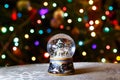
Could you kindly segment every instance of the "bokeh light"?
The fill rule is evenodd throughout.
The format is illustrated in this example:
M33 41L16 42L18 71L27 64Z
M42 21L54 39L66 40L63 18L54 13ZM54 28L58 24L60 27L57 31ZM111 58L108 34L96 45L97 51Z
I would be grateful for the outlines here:
M39 46L40 44L40 43L37 39L34 43L35 46Z
M88 28L90 26L89 23L87 23L84 25Z
M100 51L101 54L104 54L105 51L102 49Z
M64 17L68 17L68 13L64 13L64 15L63 13Z
M48 52L45 52L44 54L44 58L48 58L50 56Z
M15 11L13 11L11 15L11 18L13 21L17 20L17 12Z
M106 61L105 57L104 59L103 57L101 60L102 63L105 63Z
M115 48L113 49L113 53L117 53L118 50Z
M113 6L109 6L108 10L109 9L111 12L113 10Z
M43 4L44 6L48 6L48 2L44 2Z
M52 4L53 7L57 7L57 4L55 3Z
M17 15L19 19L20 18L22 17L22 13L19 12Z
M106 45L106 49L109 50L111 48L110 45Z
M106 16L102 16L101 18L102 20L106 20Z
M95 20L95 24L99 24L101 22L99 20Z
M91 37L96 37L96 33L95 32L91 32Z
M79 17L77 21L80 22L82 22L82 18Z
M95 29L94 26L90 26L89 29L91 31L93 31Z
M116 64L119 62L115 61L113 62Z
M70 30L72 28L70 26L66 26L66 30Z
M72 23L72 19L68 19L67 21L68 23Z
M105 13L107 16L111 14L109 13L111 12L107 11Z
M27 39L29 38L29 34L25 34L24 36L26 40Z
M45 32L43 30L39 30L38 34L39 33L41 35Z
M64 25L60 25L60 29L64 29Z
M114 20L111 22L115 25L118 25L119 24L118 20L114 19L116 20Z
M42 22L39 18L37 21L38 24L41 24Z
M28 11L30 11L34 8L31 6L30 6L28 7Z
M5 9L9 8L9 4L5 3L7 4L4 4L4 8L7 8Z
M93 5L94 1L93 0L89 0L89 5Z
M83 46L84 44L84 42L80 40L78 43L79 46Z
M97 45L96 44L92 44L92 49L96 49L97 47Z
M15 46L13 46L12 50L15 51L17 50L17 47Z
M71 0L66 0L70 3L73 1Z
M79 12L82 13L84 12L84 9L79 9Z
M104 27L103 31L106 32L110 32L110 28L108 27Z
M52 31L49 27L47 30L47 33L51 33Z
M84 50L82 53L83 56L86 56L87 54Z
M32 61L36 61L36 57L34 56L32 56L31 59Z
M13 42L19 42L19 38L17 37L16 36L13 40Z
M62 9L64 12L67 10L67 7L64 6Z
M93 19L92 21L91 19L89 22L90 25L93 25L94 23Z
M7 28L6 27L2 27L1 30L2 33L6 33L7 32Z
M97 10L97 8L94 4L94 6L92 6L92 10L95 10L93 11Z
M117 56L116 59L118 61L120 61L120 56Z
M41 16L47 14L49 10L46 8L41 8L39 11L39 13Z
M30 29L30 33L34 33L35 32L34 29Z
M12 31L10 32L14 31L14 27L12 26L10 26L9 29L9 31Z
M44 19L45 19L45 15L42 15L41 18Z
M16 42L15 41L14 46L19 46L19 44L20 43Z
M4 55L3 53L1 56L2 59L5 59L6 57L5 53Z

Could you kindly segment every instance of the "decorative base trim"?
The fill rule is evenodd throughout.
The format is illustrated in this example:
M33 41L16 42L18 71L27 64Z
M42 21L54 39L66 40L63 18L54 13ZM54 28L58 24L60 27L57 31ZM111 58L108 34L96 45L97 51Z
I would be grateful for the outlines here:
M74 73L75 72L72 59L73 58L69 59L71 58L66 58L64 59L60 60L62 59L58 60L59 59L55 60L57 59L50 59L50 63L48 71L49 73L57 75L62 75L60 76L64 75L62 76L67 75L69 75Z

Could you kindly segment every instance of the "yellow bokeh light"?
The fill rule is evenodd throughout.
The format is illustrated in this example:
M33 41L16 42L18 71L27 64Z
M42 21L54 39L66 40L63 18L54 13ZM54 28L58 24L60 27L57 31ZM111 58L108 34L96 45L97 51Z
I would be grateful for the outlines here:
M43 4L44 6L48 6L48 2L44 2Z
M120 56L117 56L116 59L118 61L120 61Z
M99 24L101 22L99 20L95 20L95 24Z
M88 4L89 2L89 5L93 5L94 1L93 0L89 0Z
M72 19L68 19L67 21L68 23L72 23Z
M116 64L119 62L115 61L113 62Z
M102 63L105 63L106 61L105 57L104 59L103 57L101 60Z
M82 53L83 56L86 56L87 54L84 50Z
M91 37L95 37L96 35L96 33L95 32L91 32Z
M27 39L30 37L28 36L30 35L26 34L23 36Z
M82 13L84 12L84 9L80 9L79 12Z
M36 57L34 55L31 59L32 61L36 61Z

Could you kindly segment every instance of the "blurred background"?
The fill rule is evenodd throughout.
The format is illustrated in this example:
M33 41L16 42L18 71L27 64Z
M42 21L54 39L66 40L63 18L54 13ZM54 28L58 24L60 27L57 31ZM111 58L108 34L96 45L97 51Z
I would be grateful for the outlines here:
M49 61L49 53L48 53L46 48L48 40L54 35L58 33L64 33L69 35L74 39L76 46L76 51L73 57L74 62L93 62L114 63L119 63L120 61L120 0L0 0L0 66L6 66L21 65L25 64L44 63L48 63Z

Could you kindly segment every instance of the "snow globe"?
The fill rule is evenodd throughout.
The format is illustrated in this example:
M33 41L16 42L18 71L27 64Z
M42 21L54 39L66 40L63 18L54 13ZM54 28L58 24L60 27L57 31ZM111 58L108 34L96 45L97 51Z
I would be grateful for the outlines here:
M73 39L68 35L63 33L58 33L60 34L57 34L50 38L50 40L48 42L47 46L47 50L50 55L50 62L48 70L49 73L59 75L66 75L73 74L74 72L74 68L72 56L74 55L75 50L76 46L75 48L75 43Z

